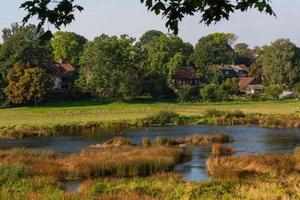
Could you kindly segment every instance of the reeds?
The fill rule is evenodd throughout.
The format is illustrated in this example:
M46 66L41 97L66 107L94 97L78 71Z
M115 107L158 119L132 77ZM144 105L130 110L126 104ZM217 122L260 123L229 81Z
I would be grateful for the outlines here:
M212 147L212 154L215 156L229 156L233 154L233 149L232 147L221 145L223 144L215 143L217 144L213 144Z
M0 164L12 166L22 166L29 173L34 175L54 177L54 179L61 180L77 178L99 177L110 176L123 177L144 176L148 176L158 172L168 171L172 169L173 166L180 162L189 158L189 156L186 156L186 151L180 148L166 147L165 146L144 148L140 147L128 147L109 148L94 148L83 150L81 153L64 156L59 156L55 155L50 152L45 152L27 149L0 150Z
M240 178L246 175L261 174L266 174L270 176L276 176L285 175L295 171L296 162L292 155L284 154L265 154L261 155L249 155L234 157L211 157L207 160L206 164L208 172L214 177L219 178Z

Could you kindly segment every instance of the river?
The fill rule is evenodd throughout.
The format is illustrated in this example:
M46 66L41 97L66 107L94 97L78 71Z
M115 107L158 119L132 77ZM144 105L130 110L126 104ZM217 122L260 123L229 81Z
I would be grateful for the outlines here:
M298 144L300 145L300 129L275 129L263 128L256 126L229 126L207 125L197 125L193 126L175 126L155 127L145 128L141 130L124 131L121 135L130 139L135 143L140 143L143 137L147 137L154 139L159 136L174 137L181 136L186 136L196 134L203 134L224 133L233 136L234 142L226 145L232 146L235 150L235 155L263 153L286 152L291 153ZM103 133L80 136L79 135L69 136L59 136L35 138L27 138L20 140L0 140L0 148L19 147L35 148L53 151L57 153L72 153L77 152L91 145L102 143L113 137L112 133L106 132L108 133ZM205 161L210 155L211 149L209 145L202 145L204 146L194 147L192 153L192 160L190 161L176 166L174 171L181 173L185 180L198 181L207 179L208 177L205 167Z

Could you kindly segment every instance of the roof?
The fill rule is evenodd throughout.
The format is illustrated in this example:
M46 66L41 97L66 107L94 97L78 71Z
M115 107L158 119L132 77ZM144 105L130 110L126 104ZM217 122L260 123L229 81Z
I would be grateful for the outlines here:
M192 67L188 66L186 67L182 67L177 70L175 74L175 79L197 79L201 78L197 75L197 71Z
M239 80L238 84L240 88L244 88L247 87L247 86L252 84L252 83L255 79L255 77L241 77Z
M64 76L72 74L75 70L75 69L72 64L68 63L69 62L59 63L61 62L56 62L54 65L54 74L57 76Z

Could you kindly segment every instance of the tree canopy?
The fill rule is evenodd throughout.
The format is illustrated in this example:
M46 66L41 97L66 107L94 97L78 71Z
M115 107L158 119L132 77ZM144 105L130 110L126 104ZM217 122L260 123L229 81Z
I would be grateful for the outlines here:
M29 66L34 67L48 68L52 63L52 51L50 43L48 42L41 44L39 38L43 34L43 30L38 31L37 27L34 25L21 26L15 23L9 28L3 29L3 43L0 47L0 72L5 79L10 68L12 68L16 64L25 64Z
M269 46L264 46L262 55L260 59L260 63L264 69L264 75L267 83L271 85L277 84L290 86L292 84L296 81L299 75L300 70L298 48L288 39L279 39L274 42Z
M235 42L236 37L234 34L230 33L215 33L204 37L200 38L194 49L194 53L193 57L195 65L203 75L206 75L209 66L215 64L229 64L233 63L234 50L231 46L234 40Z
M191 15L200 14L201 17L200 21L208 25L212 23L220 21L222 19L229 19L231 14L232 14L236 11L240 11L244 12L252 8L256 9L261 12L264 12L271 15L275 15L270 4L271 0L237 0L233 1L229 0L214 1L200 0L138 0L147 7L149 11L153 12L157 15L162 14L166 19L166 27L176 34L178 33L178 26L180 21L185 17ZM42 28L44 24L48 22L54 25L57 29L70 23L75 20L74 13L77 11L82 11L83 7L75 3L75 0L27 0L19 6L28 12L27 13L22 22L27 23L31 17L35 17L39 20L38 28ZM49 39L53 36L50 30L43 35L43 39Z
M63 32L59 31L54 34L54 38L51 42L53 50L53 54L55 61L62 60L60 59L69 61L72 65L77 66L79 65L79 58L83 51L84 46L87 42L86 38L82 36L72 32Z

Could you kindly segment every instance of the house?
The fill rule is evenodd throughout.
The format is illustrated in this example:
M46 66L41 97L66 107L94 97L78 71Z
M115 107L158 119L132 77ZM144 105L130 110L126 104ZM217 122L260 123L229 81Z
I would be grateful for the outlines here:
M247 66L243 64L237 65L226 65L223 64L219 65L213 65L213 67L215 67L219 68L219 69L222 74L224 78L224 79L231 78L245 77L248 76L249 72L249 70Z
M240 91L253 94L258 93L262 93L264 90L264 86L260 85L260 81L255 78L256 77L240 77L238 81L238 84Z
M178 69L175 73L174 79L174 83L175 87L179 87L183 85L192 85L190 86L198 85L204 82L203 81L197 74L197 71L192 67L188 66L186 67L182 67Z
M53 90L55 92L68 92L72 89L73 83L73 77L75 70L75 69L69 62L65 62L61 61L59 62L55 62L52 69L52 78L54 83Z

